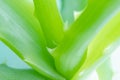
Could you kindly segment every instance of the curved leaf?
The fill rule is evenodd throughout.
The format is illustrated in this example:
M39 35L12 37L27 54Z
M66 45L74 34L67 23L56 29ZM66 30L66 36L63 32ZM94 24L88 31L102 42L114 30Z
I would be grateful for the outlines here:
M102 62L107 58L111 55L110 54L115 50L116 46L117 48L120 44L120 22L119 18L120 20L120 12L116 13L116 16L113 17L104 27L94 39L90 44L88 48L88 53L87 58L84 64L79 70L74 77L73 80L83 80L81 79L86 77L83 75L89 74L93 69L101 64L101 62Z
M95 0L89 0L88 5L88 7L86 9L80 16L74 24L73 22L73 24L67 32L66 31L65 37L63 41L60 46L57 47L53 54L53 55L55 59L55 64L58 71L62 74L69 79L76 73L81 66L81 63L84 63L86 53L86 49L87 49L89 44L92 40L97 34L112 17L119 11L119 4L120 0L102 0L101 1ZM90 56L93 57L93 56L94 55Z
M7 64L5 65L8 65L10 67L20 69L29 69L32 68L28 65L17 56L13 51L9 49L9 47L5 45L5 44L0 41L0 64L5 63Z
M58 10L57 7L56 0L33 0L35 5L35 11L38 19L40 23L46 38L47 43L48 47L53 48L62 41L64 35L63 28L63 23Z
M48 52L46 48L46 44L39 24L35 17L31 14L31 9L28 8L30 7L26 5L25 1L17 0L0 0L0 40L1 40L10 48L23 60L31 66L37 71L41 74L51 79L65 79L62 77L56 72L54 64L54 61L52 57Z
M4 64L0 64L0 80L50 80L42 76L35 71L31 69L17 69L11 68Z

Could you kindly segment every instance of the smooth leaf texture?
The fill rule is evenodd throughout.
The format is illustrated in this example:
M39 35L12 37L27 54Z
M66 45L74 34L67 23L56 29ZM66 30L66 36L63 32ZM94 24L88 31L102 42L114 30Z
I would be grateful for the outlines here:
M64 22L67 22L68 24L69 25L75 21L74 16L74 12L80 12L84 11L85 7L86 8L88 0L61 0L61 6L62 4L61 8L61 12Z
M51 79L57 80L61 80L65 79L63 78L56 72L53 59L51 55L48 52L46 48L46 44L39 24L35 17L31 14L31 9L28 8L30 7L26 5L25 1L17 0L0 0L0 40L1 40L10 48L23 60L31 66L37 71L41 74Z
M18 56L7 46L2 42L0 40L0 64L4 63L10 67L20 69L30 69L32 68L23 61L18 57L20 56Z
M108 48L105 52L104 50L104 55L102 56L98 59L90 66L87 68L85 68L81 67L79 71L78 69L78 73L76 73L76 75L70 80L86 80L86 76L87 77L96 69L102 64L105 62L103 61L106 61L115 50L119 47L120 43L120 39L119 39L113 43L111 43L111 45L106 48ZM83 64L83 66L84 66L84 65ZM87 67L87 66L86 65L86 67Z
M85 59L86 53L87 48L89 44L96 35L112 17L113 16L114 16L116 11L117 13L119 9L119 6L120 0L103 0L99 1L95 0L89 0L88 5L88 7L86 9L77 20L70 28L67 32L66 31L65 37L63 41L60 46L57 47L53 54L55 60L55 64L58 71L62 74L69 79L71 79L77 71L81 66ZM92 48L95 50L97 49ZM93 57L93 56L94 55L90 56ZM91 61L90 58L89 61Z
M112 70L110 58L109 58L101 64L97 69L97 73L98 73L99 80L112 80L113 75L113 71Z
M58 10L57 7L56 0L33 0L35 5L35 12L40 23L42 27L43 31L45 35L48 46L48 47L53 48L62 41L64 34L63 27L63 23Z
M95 67L99 66L100 63L104 61L107 57L109 57L112 52L120 45L120 39L119 41L120 37L120 10L104 27L94 39L90 44L88 48L88 53L87 58L84 64L78 71L72 80L85 80L81 78L85 78L86 77L85 75L89 74Z
M42 76L38 73L35 71L31 69L17 69L11 68L4 64L0 64L0 80L50 80Z

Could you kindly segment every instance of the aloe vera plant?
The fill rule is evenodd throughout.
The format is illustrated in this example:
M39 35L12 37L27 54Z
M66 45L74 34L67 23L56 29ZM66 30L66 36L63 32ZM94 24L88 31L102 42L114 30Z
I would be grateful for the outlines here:
M95 0L60 0L61 4L58 9L58 6L55 0L0 0L0 40L12 50L20 59L31 67L30 69L17 69L9 67L6 63L0 64L0 80L85 80L88 75L94 70L96 70L99 76L99 80L112 80L112 71L110 65L110 56L113 52L120 44L120 39L119 41L120 35L120 0L99 0L101 1ZM109 74L102 75L104 70L108 70ZM76 15L73 13L77 12L80 14Z

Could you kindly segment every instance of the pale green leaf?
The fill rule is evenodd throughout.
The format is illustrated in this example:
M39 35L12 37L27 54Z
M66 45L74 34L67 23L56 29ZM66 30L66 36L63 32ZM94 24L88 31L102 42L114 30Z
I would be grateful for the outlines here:
M104 27L94 39L90 44L88 48L88 53L86 61L84 64L79 70L74 77L73 80L83 80L81 79L86 77L83 75L86 75L90 73L95 67L100 66L98 65L106 59L106 58L110 56L110 55L114 50L114 49L120 45L120 40L119 42L120 36L120 19L119 21L120 17L120 12L116 13L116 16L113 17Z
M63 80L65 78L63 78L56 72L54 64L54 61L52 57L48 52L46 48L46 44L39 24L35 17L32 14L31 9L28 8L30 7L26 5L28 4L24 2L26 1L16 0L0 0L0 40L1 40L10 48L24 61L29 64L33 68L41 74L51 79L59 79Z
M46 78L41 75L35 71L31 69L17 69L11 68L4 64L0 64L0 80L50 80Z
M0 41L0 64L4 63L10 67L20 69L28 69L32 68L23 61L10 49L9 48L9 47L5 45L5 44Z
M98 73L99 80L112 80L113 74L111 63L110 58L109 58L101 64L97 69L97 73Z
M35 8L35 12L40 23L46 38L47 43L48 47L53 48L62 41L64 34L63 27L63 23L61 18L57 7L56 0L33 0L34 2Z
M73 22L73 24L68 31L66 31L65 37L63 41L60 46L59 45L53 53L53 55L55 59L55 64L58 71L62 74L69 79L71 79L81 66L82 63L84 62L86 54L86 50L89 44L96 35L104 26L115 14L116 13L119 11L119 4L120 0L102 0L101 1L95 0L89 0L88 5L86 9L80 16L74 24ZM92 49L96 50L95 48ZM94 55L90 56L93 57L93 56Z

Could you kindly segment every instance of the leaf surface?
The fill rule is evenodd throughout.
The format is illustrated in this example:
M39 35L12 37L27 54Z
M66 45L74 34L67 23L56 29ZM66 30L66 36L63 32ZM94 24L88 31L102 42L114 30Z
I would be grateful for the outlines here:
M113 72L111 64L110 58L109 58L101 64L97 69L97 73L98 73L99 80L112 80L113 74Z
M78 71L74 77L73 80L85 80L82 78L85 78L84 74L85 75L86 75L90 73L91 71L97 67L108 58L113 51L120 45L120 19L119 21L120 17L120 12L118 12L104 27L93 40L90 44L88 48L88 52L86 61L85 62L82 66Z
M46 39L48 47L53 48L62 41L64 35L63 26L63 22L59 13L57 6L56 0L33 0L34 2L35 8L35 12L40 23Z
M17 69L11 68L4 64L0 64L0 80L50 80L42 76L38 73L35 71L31 69Z
M33 15L31 9L28 8L30 7L26 5L28 4L24 2L26 1L16 0L0 0L0 40L3 42L12 50L24 61L29 64L33 68L41 74L51 79L58 79L63 80L64 78L62 77L56 72L54 64L54 61L52 57L49 53L46 48L46 43L41 29L40 26L39 22L37 20Z
M53 55L55 59L55 64L58 71L62 74L69 79L71 79L73 76L78 70L79 69L86 58L87 52L86 53L88 46L93 39L97 34L112 17L116 15L115 12L116 14L119 10L119 4L120 0L115 0L117 1L112 0L106 1L108 0L103 0L99 1L95 0L89 0L88 5L88 7L86 9L72 25L69 30L66 31L65 37L63 41L60 46L59 45L53 53ZM93 56L92 54L91 59ZM89 61L91 61L90 59ZM114 6L111 6L112 5ZM94 48L93 49L94 51Z

